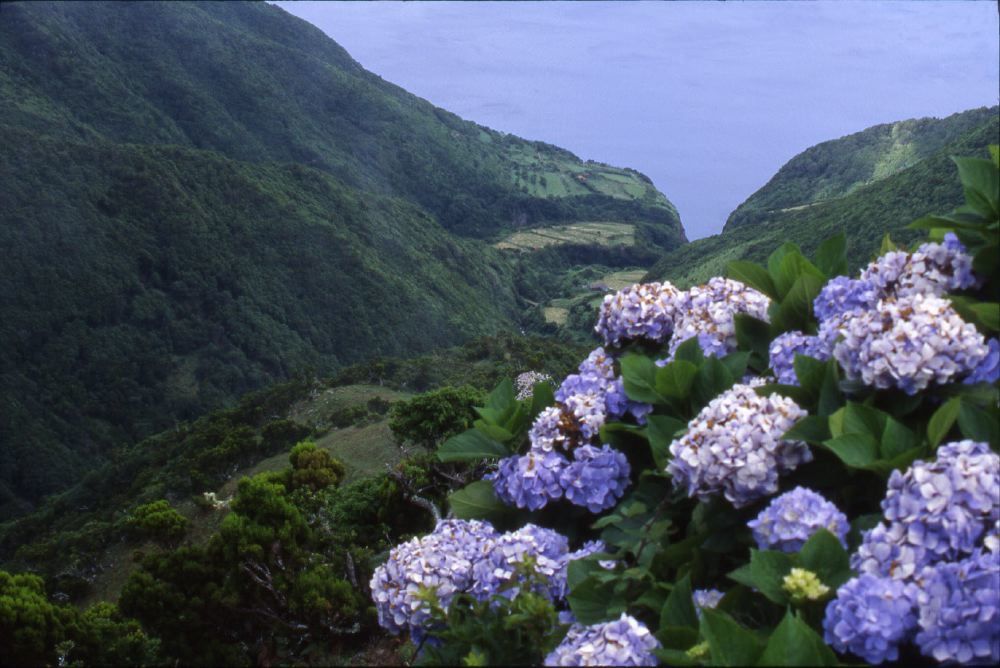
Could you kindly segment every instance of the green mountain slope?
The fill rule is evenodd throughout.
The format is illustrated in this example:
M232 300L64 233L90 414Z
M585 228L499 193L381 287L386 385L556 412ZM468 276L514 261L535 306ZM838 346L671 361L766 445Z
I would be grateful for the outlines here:
M912 166L997 116L997 107L984 107L954 114L942 119L934 118L913 119L874 126L842 138L821 143L798 154L782 167L768 183L752 195L729 215L724 231L730 231L742 225L766 225L786 210L839 198Z
M670 280L680 285L700 283L713 276L722 275L728 262L739 259L763 261L772 250L785 241L793 241L811 253L820 242L842 231L846 231L851 242L848 252L853 267L860 267L876 253L883 235L890 232L893 239L904 242L916 238L920 234L904 229L909 223L931 211L948 212L964 202L956 169L950 159L952 155L987 156L987 146L1000 142L1000 120L994 107L987 120L917 163L890 176L854 190L845 196L804 207L769 213L766 219L754 224L728 226L721 234L695 241L678 250L667 253L649 271L645 280Z
M6 418L0 426L0 518L17 514L101 464L110 447L135 441L306 368L323 373L377 355L410 355L477 336L541 323L540 312L523 318L540 289L532 279L544 253L521 255L491 247L519 229L601 220L630 227L633 252L672 248L685 240L675 209L647 178L633 171L580 160L563 149L494 132L441 110L366 71L315 27L265 3L4 3L0 21L0 170L5 186L0 232L6 258L0 312L0 395ZM587 238L578 245L599 261L631 253Z

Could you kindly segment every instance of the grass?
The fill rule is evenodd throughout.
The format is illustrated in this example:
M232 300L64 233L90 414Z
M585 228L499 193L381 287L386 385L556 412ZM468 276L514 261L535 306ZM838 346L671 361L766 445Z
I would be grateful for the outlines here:
M635 244L635 226L630 224L609 222L580 222L567 225L561 225L537 228L516 232L493 246L499 249L507 249L528 252L551 246L562 245L592 245L608 247L619 246L631 246Z

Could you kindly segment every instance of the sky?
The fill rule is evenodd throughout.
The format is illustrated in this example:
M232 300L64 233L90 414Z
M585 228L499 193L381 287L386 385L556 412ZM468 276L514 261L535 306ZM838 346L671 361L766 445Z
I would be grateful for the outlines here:
M490 128L568 148L580 157L644 172L677 207L690 240L720 232L729 213L761 186L790 158L812 145L885 122L950 113L998 103L1000 80L1000 21L996 2L520 2L382 2L277 2L273 3L321 28L367 69L440 107Z

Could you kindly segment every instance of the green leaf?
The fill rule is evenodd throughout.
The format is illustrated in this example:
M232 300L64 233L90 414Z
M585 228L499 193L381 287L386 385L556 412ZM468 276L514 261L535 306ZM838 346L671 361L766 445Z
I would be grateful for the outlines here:
M653 651L662 658L661 652L676 652L676 654L667 654L676 659L668 659L668 665L699 665L698 662L690 660L685 651L699 642L699 631L688 627L674 627L661 625L655 636L666 649ZM678 663L677 659L682 659ZM685 659L689 663L684 663Z
M670 626L698 628L699 623L692 597L692 589L689 575L675 583L662 609L660 616L660 626Z
M783 580L794 565L793 557L785 553L776 551L751 549L750 574L753 583L743 583L749 584L757 589L770 600L781 605L788 603L788 597L783 588Z
M961 405L961 401L959 397L953 397L939 407L931 417L927 427L927 435L931 446L936 447L944 438L958 419Z
M994 275L1000 265L1000 247L995 242L982 248L974 254L973 265L973 270L976 275L981 276L990 276ZM997 236L993 234L994 240Z
M890 460L920 445L920 438L910 429L892 417L887 417L884 430L881 439L879 451L882 459Z
M607 584L599 582L592 574L570 590L567 599L571 610L580 624L588 625L608 620L609 614L609 609L615 607L618 603L621 597L614 594L612 588Z
M641 355L629 354L622 359L621 366L624 389L628 397L633 400L651 404L662 403L664 399L656 390L656 377L658 368L650 358Z
M473 423L475 430L490 438L501 443L505 443L509 441L513 438L513 434L506 429L497 425L488 423L483 420L477 420Z
M865 434L850 433L838 436L824 442L823 445L830 450L847 465L854 468L864 468L876 461L879 443L873 436Z
M881 440L888 414L868 406L852 402L847 404L844 409L843 433L849 434L853 433L869 435L877 440Z
M971 311L975 314L977 322L992 331L1000 331L1000 303L978 303L970 306Z
M884 235L880 246L879 255L884 255L889 252L898 250L898 246L892 241L890 236L887 231Z
M679 432L683 432L687 427L687 423L678 419L661 415L648 415L647 420L646 433L656 466L661 470L665 468L670 458L669 447Z
M729 371L729 372L734 379L742 379L746 372L750 357L750 352L734 352L721 359L721 361Z
M806 331L813 318L813 303L824 285L824 279L813 274L804 274L799 276L779 305L774 325L783 331L789 331L795 329Z
M506 513L507 508L496 496L491 482L481 480L472 483L463 488L452 493L449 497L449 502L451 510L458 519L484 519L495 520Z
M958 417L958 424L963 436L967 438L996 445L1000 442L1000 422L995 415L991 415L986 411L966 401L962 401Z
M818 397L826 375L828 366L827 363L805 355L795 354L793 362L793 367L800 386L811 394Z
M800 420L789 430L782 436L783 439L790 440L800 440L812 443L821 443L831 438L828 421L827 417L812 415L808 415Z
M466 461L472 462L491 457L503 458L513 454L506 446L477 429L470 429L449 439L438 448L437 455L439 460L443 462Z
M799 552L799 565L815 573L825 585L834 591L852 577L849 555L840 542L831 532L825 529L820 529L810 537Z
M506 419L505 414L513 409L516 402L516 397L512 381L508 378L504 378L489 395L486 402L486 407L495 411L502 416L501 419Z
M730 666L744 666L754 664L763 652L764 647L762 641L751 631L741 626L727 614L711 609L704 609L702 613L700 625L701 636L709 643L712 662L715 665Z
M1000 175L1000 171L991 161L979 158L953 156L952 160L957 164L968 206L987 217L994 218L1000 216Z
M787 242L772 252L767 261L767 269L776 287L778 299L783 298L795 280L795 276L782 275L781 267L785 257L791 254L796 254L801 255L800 248L795 244L791 242Z
M840 376L839 367L835 359L830 359L827 362L822 384L821 383L817 404L816 413L820 416L827 416L838 410L844 403L844 398L840 384Z
M845 233L841 233L822 242L817 249L815 256L816 260L816 266L829 278L848 274L849 268L846 252L847 245Z
M734 383L734 379L728 368L716 357L712 356L707 358L698 370L692 386L692 396L698 406L704 406L721 393L732 387Z
M739 260L728 262L726 272L728 277L741 282L765 294L773 299L778 299L779 295L773 280L765 268L755 263Z
M664 397L679 400L686 400L690 393L692 385L699 371L699 367L689 361L681 360L676 360L655 371L655 386L656 392Z
M746 314L741 313L734 316L734 325L738 345L740 349L754 353L765 367L769 360L769 346L772 338L770 324Z
M553 385L547 381L543 381L535 384L532 391L530 415L533 420L536 417L546 408L555 404L554 391Z
M757 665L766 666L833 666L838 665L837 657L812 628L800 618L789 610L782 621L772 633Z
M697 337L691 337L680 344L677 348L674 355L674 360L681 360L689 362L699 367L705 358Z

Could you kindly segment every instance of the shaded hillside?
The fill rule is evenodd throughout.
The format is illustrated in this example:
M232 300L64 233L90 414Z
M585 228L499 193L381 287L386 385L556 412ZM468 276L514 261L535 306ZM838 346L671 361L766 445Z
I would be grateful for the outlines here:
M670 248L684 240L675 209L644 176L632 171L583 162L563 149L498 133L444 111L364 70L338 45L313 26L265 3L219 2L191 3L6 3L0 25L0 114L8 123L76 140L100 137L119 142L180 145L213 150L238 160L295 162L327 171L353 186L411 199L428 209L446 228L464 235L487 237L503 228L544 221L588 219L594 206L616 219L644 221L648 240Z
M984 107L954 114L942 119L934 118L913 119L874 126L848 136L818 144L797 155L784 165L766 185L752 195L729 215L724 231L731 231L742 225L768 225L786 210L839 198L909 168L997 116L998 108Z
M763 261L771 251L786 240L798 243L810 254L821 241L844 230L851 242L848 252L852 267L860 267L876 253L883 235L888 232L895 240L906 241L918 238L919 232L903 229L912 221L930 212L948 212L964 202L956 168L950 159L951 155L987 157L987 145L1000 143L1000 121L994 112L992 118L918 163L893 175L858 189L841 198L771 215L766 224L735 226L718 235L698 240L662 257L647 274L647 280L668 279L681 285L698 283L716 275L722 275L728 262L739 259Z
M542 324L541 312L529 314L530 300L539 301L538 266L489 247L517 228L595 220L632 226L632 255L675 246L685 240L674 208L644 175L585 161L557 147L519 139L469 123L366 72L320 30L266 3L4 3L0 18L0 168L6 190L0 228L6 258L0 314L0 395L6 415L0 430L0 518L22 512L44 495L63 489L102 461L109 447L130 443L304 369L325 372L378 355L412 355L479 335ZM614 260L624 251L591 243L590 254Z

